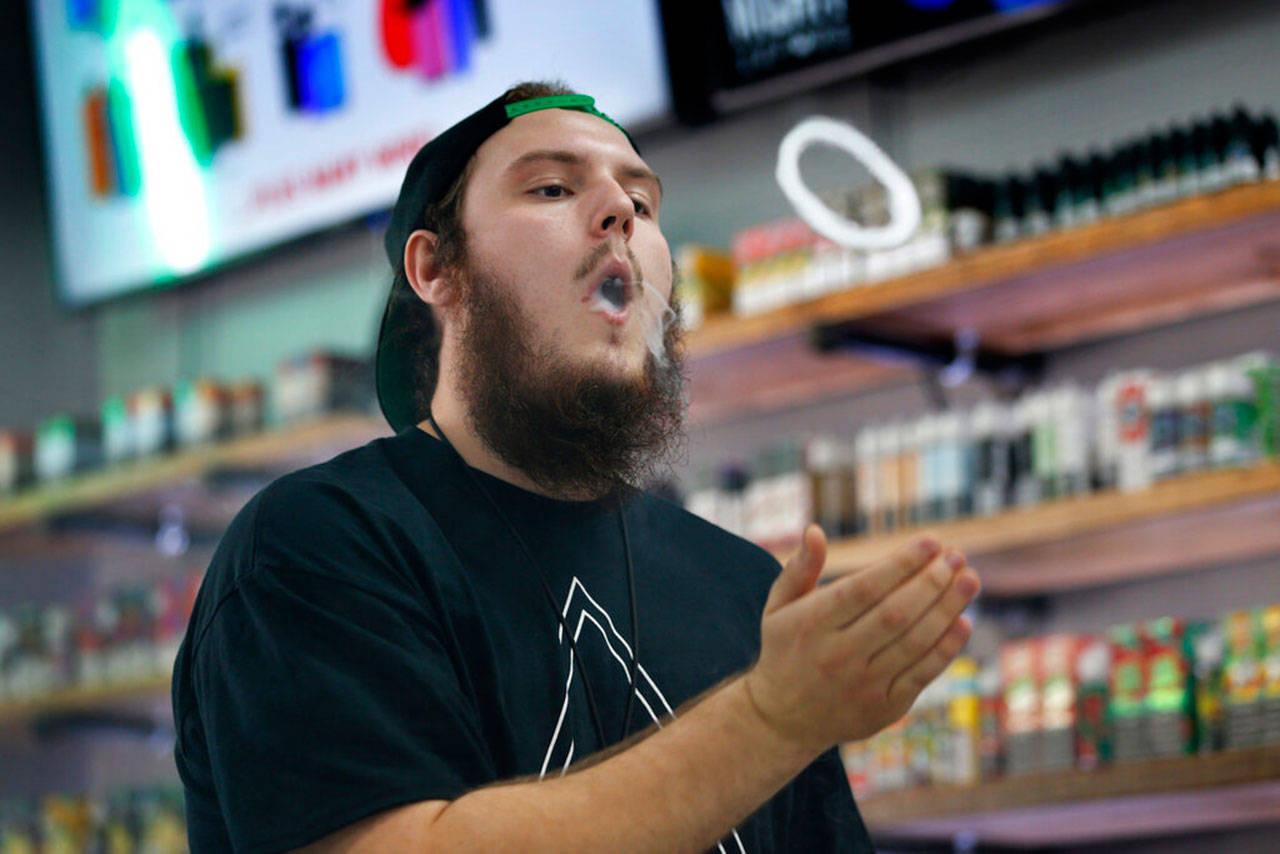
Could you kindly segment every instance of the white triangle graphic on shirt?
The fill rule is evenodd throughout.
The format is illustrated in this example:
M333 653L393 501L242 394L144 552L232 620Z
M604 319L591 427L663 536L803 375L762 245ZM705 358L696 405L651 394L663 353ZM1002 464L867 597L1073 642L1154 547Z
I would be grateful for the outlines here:
M563 647L567 645L563 627L572 627L574 644L581 648L583 627L592 625L621 669L625 681L629 676L629 662L632 656L631 647L618 631L610 615L589 593L576 575L572 580L562 613L563 623L556 636ZM563 777L572 761L576 745L564 726L567 717L575 671L574 656L568 655L568 670L561 709L544 758L539 778L545 778L552 767L552 757L558 757L555 766ZM640 705L659 728L663 727L663 718L675 718L674 711L643 665L637 662L635 694ZM747 854L736 828L731 835L739 854ZM720 854L729 854L722 842L718 847Z

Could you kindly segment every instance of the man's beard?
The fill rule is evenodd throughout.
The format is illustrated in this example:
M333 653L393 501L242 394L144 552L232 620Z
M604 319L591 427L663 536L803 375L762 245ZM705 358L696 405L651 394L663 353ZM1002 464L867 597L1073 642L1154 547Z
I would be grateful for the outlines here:
M520 471L546 493L571 500L596 499L623 489L642 487L673 465L683 447L684 384L678 303L673 306L678 314L663 332L663 361L647 351L642 376L622 378L608 374L605 369L570 365L551 343L534 341L531 328L504 283L465 261L460 283L465 307L459 343L459 374L469 425L496 456Z

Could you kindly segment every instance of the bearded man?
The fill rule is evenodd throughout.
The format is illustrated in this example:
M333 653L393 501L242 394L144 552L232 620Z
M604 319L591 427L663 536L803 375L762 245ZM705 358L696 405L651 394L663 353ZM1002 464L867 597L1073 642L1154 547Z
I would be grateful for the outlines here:
M395 434L283 478L252 499L229 529L212 562L175 668L173 697L192 851L440 852L872 851L834 746L891 724L959 651L970 629L961 613L979 586L962 555L928 537L851 575L818 588L827 543L814 525L782 572L769 554L639 489L680 445L682 406L678 319L670 306L675 272L658 220L663 188L626 133L584 96L548 84L520 84L435 138L411 162L385 238L395 277L378 341L378 398Z

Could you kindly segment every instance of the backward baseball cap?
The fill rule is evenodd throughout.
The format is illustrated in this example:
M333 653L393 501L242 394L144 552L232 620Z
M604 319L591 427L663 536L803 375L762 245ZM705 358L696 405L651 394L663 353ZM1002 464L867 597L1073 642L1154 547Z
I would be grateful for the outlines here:
M410 162L384 237L384 246L393 271L401 272L406 244L411 234L418 229L436 230L437 223L428 221L430 208L439 203L464 170L472 155L487 139L518 116L546 109L567 109L593 114L619 128L638 154L640 150L624 128L595 107L593 97L581 94L551 95L507 102L509 94L505 93L427 142ZM415 339L422 334L414 321L413 312L421 311L419 299L404 276L396 275L382 316L375 356L375 385L381 412L396 433L426 418L426 411L416 400L415 390L421 382L420 369L413 356Z

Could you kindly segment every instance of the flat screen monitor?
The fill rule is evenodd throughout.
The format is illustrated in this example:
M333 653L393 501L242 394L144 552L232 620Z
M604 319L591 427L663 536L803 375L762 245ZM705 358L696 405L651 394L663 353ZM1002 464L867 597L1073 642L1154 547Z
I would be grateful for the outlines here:
M652 2L485 0L31 0L39 96L43 121L58 291L63 303L80 307L137 289L182 281L285 241L386 209L393 202L408 161L424 142L519 79L559 79L596 97L601 108L623 124L645 123L669 112L670 99L657 6Z
M676 114L684 121L695 124L713 118L717 114L874 69L982 36L1052 16L1067 8L1084 5L1085 0L661 0L663 21Z

